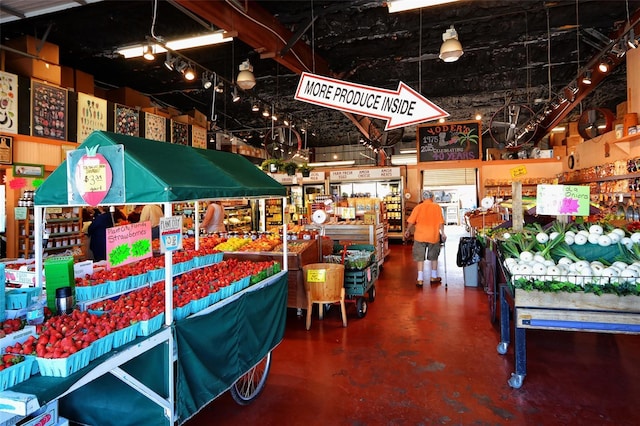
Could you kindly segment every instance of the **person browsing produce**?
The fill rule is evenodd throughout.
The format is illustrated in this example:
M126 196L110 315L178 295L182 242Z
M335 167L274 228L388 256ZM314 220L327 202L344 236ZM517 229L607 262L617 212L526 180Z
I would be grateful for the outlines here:
M417 265L418 274L416 284L419 287L423 286L424 279L430 276L430 282L433 284L441 282L441 278L437 275L437 267L440 250L440 242L446 242L446 236L444 230L444 219L441 207L437 204L433 202L433 193L427 190L423 190L422 195L422 202L417 205L412 211L407 221L408 225L405 234L405 238L409 238L413 233L414 237L414 243L412 249L412 256Z
M224 211L223 207L219 203L211 202L208 206L206 210L205 216L202 222L201 227L204 231L208 233L225 232L226 230L224 223Z

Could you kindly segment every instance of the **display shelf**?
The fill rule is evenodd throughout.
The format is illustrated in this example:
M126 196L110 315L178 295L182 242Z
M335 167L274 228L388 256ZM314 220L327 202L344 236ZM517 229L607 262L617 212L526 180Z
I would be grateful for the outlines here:
M63 208L47 209L43 225L44 229L48 235L45 246L42 250L48 255L61 253L71 249L75 258L83 257L84 236L82 229L82 209L78 207ZM34 237L33 233L34 229L33 208L29 207L27 214L28 219L18 220L16 222L18 241L18 253L20 257L27 258L33 257L34 249Z
M403 234L403 198L399 193L394 193L384 197L382 201L386 209L386 218L388 225L388 229L389 237L397 237L402 238Z
M224 221L227 232L249 232L253 230L252 212L251 207L244 205L242 206L224 206L225 217Z
M265 202L265 215L266 229L270 229L272 227L277 227L281 225L283 218L283 208L281 199L266 199Z

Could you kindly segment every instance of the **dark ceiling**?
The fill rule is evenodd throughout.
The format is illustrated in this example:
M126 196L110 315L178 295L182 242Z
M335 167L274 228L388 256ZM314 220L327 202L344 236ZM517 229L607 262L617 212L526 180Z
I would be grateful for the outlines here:
M500 110L508 100L525 105L536 111L578 76L580 70L607 45L609 35L621 28L640 8L640 0L618 1L571 0L567 1L462 1L391 15L381 0L217 1L102 1L44 15L7 22L0 26L2 43L27 33L60 46L60 63L92 74L98 87L109 89L126 86L147 94L160 106L170 106L185 111L195 108L212 116L213 89L204 90L200 81L186 83L178 73L163 67L164 55L151 62L140 59L125 59L114 53L116 47L143 41L154 34L167 40L218 28L207 16L195 16L187 11L208 7L235 27L222 29L239 32L232 43L182 51L183 55L205 69L213 71L228 82L235 80L240 62L250 59L258 83L237 103L232 103L228 92L217 96L215 103L216 128L263 135L273 124L251 110L252 101L261 100L271 105L280 116L290 115L294 121L311 129L306 138L307 147L357 144L362 130L344 113L294 100L300 69L378 88L396 89L399 82L404 82L450 114L450 120L470 120L478 113L482 114L485 129L495 112ZM616 105L626 99L626 70L623 62L571 113L574 120L580 111L595 107L606 107L615 111ZM446 63L437 58L443 32L454 24L465 53L457 62ZM286 41L295 40L293 35L302 31L299 40L280 62L268 57L275 50L266 43L276 27L289 31ZM269 16L258 35L240 21L237 14L242 8L250 16ZM293 54L304 58L305 50L316 56L297 69L290 70ZM405 128L402 141L416 140L414 126ZM401 139L396 133L383 142L389 146ZM382 129L384 124L373 120L374 125ZM261 37L265 38L265 46L258 46ZM491 146L490 138L485 138L485 147Z

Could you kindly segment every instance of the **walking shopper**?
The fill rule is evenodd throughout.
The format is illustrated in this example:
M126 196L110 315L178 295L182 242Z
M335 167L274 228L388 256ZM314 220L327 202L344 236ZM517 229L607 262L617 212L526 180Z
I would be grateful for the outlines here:
M422 202L417 205L412 211L408 220L408 224L405 234L405 238L409 238L413 233L414 237L414 243L412 249L412 256L417 265L418 274L416 284L418 287L422 287L425 278L430 277L431 284L441 283L441 279L438 275L437 270L438 259L440 251L440 244L446 242L446 236L444 230L444 219L441 207L437 204L433 202L433 193L427 190L423 190L422 195Z

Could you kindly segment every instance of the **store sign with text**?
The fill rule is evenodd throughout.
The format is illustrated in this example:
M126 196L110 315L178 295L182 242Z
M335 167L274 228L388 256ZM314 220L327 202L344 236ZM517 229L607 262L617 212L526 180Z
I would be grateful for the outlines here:
M109 266L119 266L135 262L144 258L151 257L153 253L151 243L152 238L151 229L151 223L148 221L112 227L106 230L106 239L107 259Z
M302 177L301 174L291 175L280 173L275 173L270 175L274 180L283 185L290 185L305 184L310 183L323 182L325 178L325 172L317 172L311 171L309 177Z
M386 167L384 168L358 169L336 170L330 172L330 181L366 180L374 179L397 178L401 176L400 167Z
M338 110L386 120L385 131L447 117L449 114L425 98L403 82L399 82L396 90L383 89L339 80L303 72L300 79L294 99Z
M480 159L482 141L481 134L481 122L477 121L467 121L465 122L458 122L442 123L418 126L417 130L418 146L418 162L446 161L475 160Z
M586 185L537 185L536 210L536 214L541 215L565 215L588 216L590 211L590 187Z

